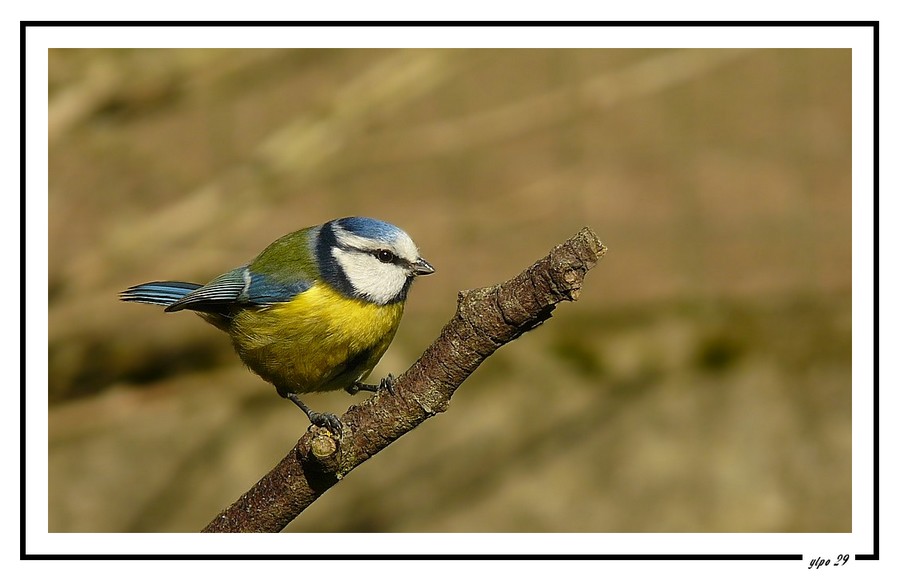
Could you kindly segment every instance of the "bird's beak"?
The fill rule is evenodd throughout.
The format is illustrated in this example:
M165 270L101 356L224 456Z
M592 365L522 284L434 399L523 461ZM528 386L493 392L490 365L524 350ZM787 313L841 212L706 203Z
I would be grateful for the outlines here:
M432 265L422 258L418 258L415 262L412 263L413 273L417 276L427 275L436 272Z

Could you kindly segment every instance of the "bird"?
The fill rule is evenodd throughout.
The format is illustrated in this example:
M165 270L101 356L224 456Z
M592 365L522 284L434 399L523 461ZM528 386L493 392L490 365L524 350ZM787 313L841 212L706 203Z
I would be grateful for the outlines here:
M376 385L363 383L390 345L398 328L411 285L415 278L436 272L432 265L420 256L417 246L406 232L391 224L377 219L357 216L336 219L282 236L249 262L202 284L177 281L158 281L135 285L119 293L122 301L164 306L166 312L191 311L229 335L234 349L244 364L261 378L274 385L278 394L296 404L313 424L340 435L343 426L335 414L314 412L300 399L301 394L343 389L351 394L366 391L393 390L394 377L389 374Z

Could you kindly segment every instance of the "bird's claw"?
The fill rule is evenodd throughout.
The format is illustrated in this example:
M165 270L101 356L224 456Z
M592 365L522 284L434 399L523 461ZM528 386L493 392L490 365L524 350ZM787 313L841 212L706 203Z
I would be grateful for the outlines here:
M390 372L387 376L381 379L378 388L379 391L386 390L393 396L395 395L394 386L396 379Z
M320 413L312 410L300 400L298 394L287 391L279 391L279 393L284 393L284 396L300 408L306 415L311 423L316 426L327 429L337 436L340 436L342 431L342 424L335 414L327 413Z
M342 424L336 415L329 413L310 412L308 415L310 422L317 427L324 428L328 430L337 436L340 436L342 431Z
M349 394L354 395L360 391L367 391L375 393L386 390L392 395L395 395L394 389L394 385L396 381L395 377L390 372L387 376L381 379L378 385L367 384L360 381L355 382L345 389Z

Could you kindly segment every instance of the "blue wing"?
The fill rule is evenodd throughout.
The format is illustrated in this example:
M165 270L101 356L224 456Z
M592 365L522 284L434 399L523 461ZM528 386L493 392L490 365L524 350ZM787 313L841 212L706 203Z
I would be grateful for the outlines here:
M223 274L205 285L171 281L162 281L147 283L129 288L121 294L121 299L126 301L141 302L165 306L168 313L185 309L204 312L220 313L233 307L248 306L262 306L289 301L312 286L312 281L302 279L289 282L278 281L264 275L253 273L245 266Z
M268 276L256 273L251 273L249 287L247 291L246 301L250 304L260 306L282 302L289 302L299 294L309 289L314 282L307 279L300 279L289 282L278 281Z

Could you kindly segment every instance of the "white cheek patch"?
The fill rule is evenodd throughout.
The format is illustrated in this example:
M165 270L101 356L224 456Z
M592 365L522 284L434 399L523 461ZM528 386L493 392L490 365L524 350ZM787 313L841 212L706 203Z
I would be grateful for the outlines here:
M402 290L407 281L407 274L403 268L394 264L381 262L374 256L365 252L343 250L339 248L332 248L332 255L341 267L355 291L367 299L378 304L384 305L395 299Z

